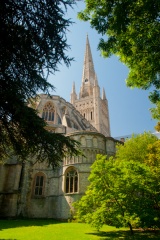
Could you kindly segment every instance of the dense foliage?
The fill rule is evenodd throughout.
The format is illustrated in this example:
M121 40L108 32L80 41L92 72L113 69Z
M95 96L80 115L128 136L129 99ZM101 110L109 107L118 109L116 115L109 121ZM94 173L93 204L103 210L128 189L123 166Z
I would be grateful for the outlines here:
M68 66L71 60L65 53L69 47L66 41L66 32L68 27L71 23L70 19L65 19L65 14L68 7L72 7L74 0L59 0L55 1L51 0L6 0L0 2L0 20L1 24L0 33L0 66L1 70L0 77L0 94L1 98L0 107L0 156L2 160L12 151L24 160L30 154L36 155L40 161L47 160L53 165L57 165L62 158L68 151L77 154L76 146L76 142L58 134L50 133L45 130L46 123L42 119L37 116L37 112L33 109L28 107L29 99L33 99L40 90L48 94L49 88L54 89L52 85L47 82L47 77L49 73L54 72L58 69L58 65L63 61Z
M106 156L98 155L96 161L93 163L91 173L89 177L90 184L84 196L78 202L74 203L77 210L77 217L82 221L89 223L98 228L102 227L103 224L106 224L118 227L128 225L132 232L132 227L153 228L160 228L160 140L148 132L143 134L135 136L128 140L122 145L117 145L117 153L115 157L110 157L108 160Z
M149 97L152 102L156 105L156 109L158 112L157 104L160 104L160 46L159 42L160 36L160 1L158 0L103 0L98 1L90 0L85 0L85 9L79 13L79 18L85 21L89 21L92 27L96 29L100 34L108 36L100 40L99 47L104 57L107 57L115 53L120 59L120 60L128 66L130 71L127 80L127 85L130 87L136 87L144 89L152 88L152 92ZM160 111L158 114L152 116L159 120Z

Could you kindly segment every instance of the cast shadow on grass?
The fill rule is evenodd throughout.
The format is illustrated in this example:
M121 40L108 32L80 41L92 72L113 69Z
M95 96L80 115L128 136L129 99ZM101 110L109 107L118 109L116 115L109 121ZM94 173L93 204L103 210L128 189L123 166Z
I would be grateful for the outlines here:
M153 239L158 240L160 239L160 232L159 230L149 231L144 231L134 230L134 234L132 236L129 230L124 231L122 230L118 230L116 231L108 231L110 232L101 231L94 233L89 233L87 234L94 235L98 236L100 240L119 240L117 239L124 240L149 240Z
M65 222L58 221L51 219L48 220L44 219L16 219L18 220L14 219L16 220L0 220L0 232L3 229L16 228L21 227L38 226L43 226L47 225L45 226L52 224L58 224L63 223Z
M8 238L10 239L4 238L0 238L0 240L16 240L18 239L14 239Z

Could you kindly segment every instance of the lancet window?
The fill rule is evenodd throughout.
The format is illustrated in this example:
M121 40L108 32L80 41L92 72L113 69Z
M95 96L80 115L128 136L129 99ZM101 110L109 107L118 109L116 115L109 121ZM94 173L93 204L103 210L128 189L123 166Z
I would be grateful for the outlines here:
M78 174L76 170L72 168L71 170L70 168L70 170L66 172L66 182L65 180L66 184L66 193L73 193L78 192Z
M41 172L40 172L36 174L34 178L33 194L33 196L37 197L41 197L44 196L45 179L45 175Z

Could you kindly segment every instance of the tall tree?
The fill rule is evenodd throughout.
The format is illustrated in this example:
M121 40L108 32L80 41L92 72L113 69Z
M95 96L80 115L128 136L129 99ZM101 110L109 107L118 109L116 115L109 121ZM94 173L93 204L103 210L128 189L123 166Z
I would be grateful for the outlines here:
M74 203L77 210L77 217L81 220L91 224L99 229L104 224L112 225L117 227L129 225L131 232L133 227L140 227L144 228L149 227L160 227L160 147L160 141L156 137L149 133L145 133L142 135L134 136L129 140L127 140L124 144L117 147L117 153L114 159L112 156L108 160L106 156L98 155L96 161L93 163L91 173L89 177L90 184L84 196L79 200L81 201Z
M64 17L68 7L72 7L74 0L59 0L55 1L51 0L6 0L0 2L0 55L0 66L1 70L0 77L0 94L1 98L0 107L0 156L3 160L12 150L19 158L24 159L30 154L36 155L40 161L47 160L53 165L57 165L64 155L68 152L78 154L76 147L78 143L62 135L50 133L45 130L46 123L42 119L37 116L37 112L28 106L29 101L34 98L39 90L49 94L49 89L55 89L47 80L48 73L54 72L58 70L58 66L62 61L68 66L71 60L65 53L69 47L67 43L66 35L67 27L71 24L71 20Z
M126 82L128 87L136 87L144 89L152 89L149 98L156 106L156 111L158 111L158 115L153 115L156 119L160 114L159 109L157 105L160 104L160 46L159 42L160 36L160 1L158 0L103 0L99 1L85 0L85 9L79 13L79 18L85 21L89 21L92 27L96 29L101 35L107 35L108 38L105 37L100 40L99 47L103 56L108 57L114 54L118 56L122 62L126 64L130 71ZM159 116L157 120L160 120Z

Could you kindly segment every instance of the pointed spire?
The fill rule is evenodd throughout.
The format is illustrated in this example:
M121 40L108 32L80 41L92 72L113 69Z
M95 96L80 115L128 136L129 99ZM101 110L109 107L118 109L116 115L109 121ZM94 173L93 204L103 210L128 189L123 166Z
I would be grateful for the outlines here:
M76 99L77 99L77 95L75 89L75 82L73 82L71 95L69 96L71 96L70 100L73 105Z
M106 96L104 88L102 90L102 100L106 100Z
M87 82L91 84L92 86L94 83L95 73L93 61L91 52L88 36L87 34L86 42L86 46L84 60L83 70L82 83L87 83Z

